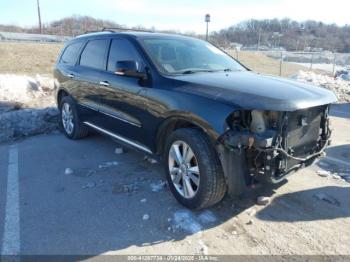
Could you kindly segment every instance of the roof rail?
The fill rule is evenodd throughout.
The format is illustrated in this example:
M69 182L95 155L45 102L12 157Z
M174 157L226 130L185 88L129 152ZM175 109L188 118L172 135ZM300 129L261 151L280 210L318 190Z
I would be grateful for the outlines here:
M130 31L141 32L145 32L154 33L154 31L149 30L135 29L129 28L113 27L105 27L101 30L104 31L108 31L112 32L121 31Z
M87 30L89 31L85 31L83 34L95 33L100 32L102 31L98 30Z

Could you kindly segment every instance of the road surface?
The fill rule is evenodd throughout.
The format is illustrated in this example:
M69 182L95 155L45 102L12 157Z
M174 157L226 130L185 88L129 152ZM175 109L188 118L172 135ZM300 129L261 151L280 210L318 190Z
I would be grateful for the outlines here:
M97 256L103 254L178 254L268 254L329 254L350 254L350 184L337 178L319 176L315 171L323 169L338 173L350 173L350 110L345 106L337 106L333 112L332 121L334 127L333 146L327 150L327 157L313 166L303 170L290 177L288 183L271 190L267 190L262 194L271 196L271 203L266 206L256 206L254 197L238 201L227 198L220 204L205 211L193 212L184 208L175 201L164 182L162 166L145 160L143 155L129 150L123 154L115 154L116 143L106 137L95 135L79 141L71 141L58 133L31 137L20 141L0 144L0 238L1 254L44 255L86 255Z

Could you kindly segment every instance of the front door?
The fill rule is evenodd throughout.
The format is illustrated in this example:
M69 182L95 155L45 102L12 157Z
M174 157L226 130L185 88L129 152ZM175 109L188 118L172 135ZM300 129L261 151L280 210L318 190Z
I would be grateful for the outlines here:
M144 139L146 130L144 130L144 116L146 112L146 107L145 96L146 88L141 86L138 78L123 76L115 74L115 68L117 61L137 61L140 65L143 64L143 60L133 45L129 40L120 38L115 38L111 40L110 49L108 57L107 70L101 75L100 98L99 110L101 117L99 125L104 128L123 137L142 144Z

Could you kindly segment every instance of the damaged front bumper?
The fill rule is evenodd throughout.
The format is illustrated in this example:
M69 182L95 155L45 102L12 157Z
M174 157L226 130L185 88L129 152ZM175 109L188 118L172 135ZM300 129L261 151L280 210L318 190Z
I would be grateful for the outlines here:
M230 192L234 194L241 193L243 187L252 185L261 180L267 181L273 183L277 183L286 178L286 176L296 171L301 168L311 165L317 158L323 156L325 148L330 144L331 131L329 127L329 120L328 115L329 107L316 107L312 113L306 110L302 110L294 112L280 112L278 120L279 124L274 128L268 128L264 132L258 133L253 132L249 129L241 130L230 128L222 135L218 138L217 149L222 165ZM303 118L306 114L310 118L308 123L304 123L305 119Z

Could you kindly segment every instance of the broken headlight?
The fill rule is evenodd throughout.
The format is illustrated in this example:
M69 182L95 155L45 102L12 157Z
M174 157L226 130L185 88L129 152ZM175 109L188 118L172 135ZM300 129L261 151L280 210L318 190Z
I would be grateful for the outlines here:
M264 132L268 129L273 129L277 128L278 122L278 112L274 111L268 111L252 110L251 113L250 131L256 133L262 133Z
M269 111L255 110L247 111L236 111L231 115L227 121L232 130L239 130L241 131L246 130L255 133L262 133L269 129L276 129L278 125L279 112L275 111Z

